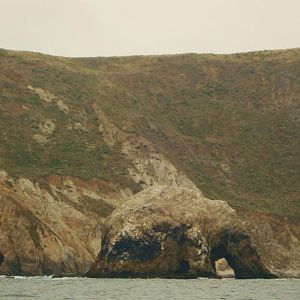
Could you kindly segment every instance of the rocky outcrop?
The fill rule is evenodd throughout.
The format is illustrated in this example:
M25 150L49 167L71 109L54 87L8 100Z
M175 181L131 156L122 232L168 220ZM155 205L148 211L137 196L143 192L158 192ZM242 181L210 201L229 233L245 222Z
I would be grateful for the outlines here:
M189 189L172 185L168 186L157 186L148 188L134 196L124 205L114 211L107 226L107 231L104 237L101 251L96 261L86 276L93 277L159 277L182 278L194 278L202 276L211 277L217 277L215 263L219 258L225 258L234 271L236 278L270 278L275 277L262 261L250 237L242 225L234 210L224 201L213 201L206 198L196 189Z
M194 183L182 172L175 167L164 155L157 151L156 147L148 140L142 136L128 130L122 130L110 121L99 107L98 105L94 104L94 110L97 116L99 124L99 130L102 134L105 142L107 146L112 147L118 144L123 157L129 162L127 170L132 180L141 185L141 188L144 189L150 186L161 185L168 185L172 184L176 186L180 186L197 189Z
M0 175L0 258L1 263L0 274L11 275L31 275L58 274L62 272L83 275L96 257L100 247L102 222L112 211L114 204L108 197L103 194L103 187L100 182L86 183L74 178L55 177L42 179L38 182L24 178L14 178L1 170Z

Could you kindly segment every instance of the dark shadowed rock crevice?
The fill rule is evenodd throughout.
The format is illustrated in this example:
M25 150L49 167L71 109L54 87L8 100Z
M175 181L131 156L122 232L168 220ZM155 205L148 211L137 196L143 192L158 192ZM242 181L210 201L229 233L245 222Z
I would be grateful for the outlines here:
M4 255L0 253L0 267L1 265L4 261Z

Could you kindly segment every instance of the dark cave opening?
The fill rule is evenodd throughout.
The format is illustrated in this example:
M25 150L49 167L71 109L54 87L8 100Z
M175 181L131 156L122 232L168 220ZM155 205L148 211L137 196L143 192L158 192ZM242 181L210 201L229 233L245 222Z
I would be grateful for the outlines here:
M0 252L0 266L4 261L4 254L3 256Z
M185 260L182 260L179 264L179 266L177 270L177 273L187 273L189 271L190 267L189 262Z

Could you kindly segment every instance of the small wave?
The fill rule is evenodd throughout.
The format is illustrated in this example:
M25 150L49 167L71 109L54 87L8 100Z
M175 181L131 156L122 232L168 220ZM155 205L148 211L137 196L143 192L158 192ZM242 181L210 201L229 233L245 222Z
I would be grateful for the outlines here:
M86 277L52 277L52 280L75 280L73 279L77 280L79 279L81 280L86 279L90 279Z
M0 278L18 279L23 279L21 280L26 279L51 279L52 277L52 275L48 276L23 276L13 275L15 276L11 275L1 275Z

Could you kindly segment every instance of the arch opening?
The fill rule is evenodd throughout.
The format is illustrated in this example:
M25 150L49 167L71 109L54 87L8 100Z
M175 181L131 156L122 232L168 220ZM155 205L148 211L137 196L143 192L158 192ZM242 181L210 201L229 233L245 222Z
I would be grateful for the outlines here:
M236 276L234 268L234 263L232 258L227 252L225 248L221 244L221 246L214 248L211 253L211 260L212 266L216 273L217 277L224 278L236 278Z

